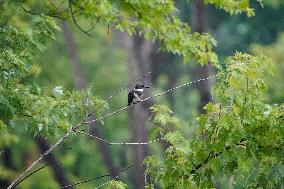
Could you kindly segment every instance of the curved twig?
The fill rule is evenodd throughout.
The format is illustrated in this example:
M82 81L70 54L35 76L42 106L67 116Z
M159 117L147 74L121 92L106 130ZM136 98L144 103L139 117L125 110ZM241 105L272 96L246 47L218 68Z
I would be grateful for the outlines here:
M92 35L87 31L82 28L78 23L75 17L72 6L72 0L68 0L69 6L71 17L74 23L78 29L90 37L92 37Z

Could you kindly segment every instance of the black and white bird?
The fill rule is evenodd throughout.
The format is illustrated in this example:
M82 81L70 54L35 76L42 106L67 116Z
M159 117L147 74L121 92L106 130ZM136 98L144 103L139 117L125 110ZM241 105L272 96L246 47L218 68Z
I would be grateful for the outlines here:
M144 88L149 88L149 87L144 85L138 84L137 84L134 89L129 92L128 95L128 106L132 105L130 104L135 104L141 101L140 97L143 95Z

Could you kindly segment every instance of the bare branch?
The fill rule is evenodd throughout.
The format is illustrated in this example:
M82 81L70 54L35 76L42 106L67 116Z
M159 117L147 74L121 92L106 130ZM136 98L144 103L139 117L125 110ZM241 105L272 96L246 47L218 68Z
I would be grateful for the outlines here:
M158 141L163 140L163 138L159 138L148 142L110 142L104 139L102 139L98 137L87 133L82 131L77 131L75 132L80 133L95 139L108 144L111 145L147 145Z
M97 187L94 189L98 189L110 183L111 181L112 180L108 181ZM115 179L116 179L120 176L116 176Z
M99 137L92 135L82 131L76 131L76 133L80 133L95 139L104 143L111 145L107 140L99 138Z
M46 164L40 167L34 171L27 175L13 186L15 187L19 184L25 180L29 177L36 173L37 172L44 168L49 164L45 163Z
M79 123L79 124L73 127L67 132L66 132L64 136L62 137L53 145L43 154L35 161L21 174L9 185L7 189L11 189L14 188L17 183L21 180L23 180L27 179L25 178L28 173L40 162L50 153L61 143L70 135L71 135L71 133L82 125L82 123Z
M97 108L93 111L87 115L87 118L94 114L94 113L104 105L110 101L111 99L119 93L121 92L132 84L141 79L145 77L150 74L152 73L150 72L147 73L132 81L127 84L115 92L106 100Z
M213 78L217 77L217 74L209 77L196 80L188 82L183 84L167 90L161 93L157 94L153 96L148 97L138 102L141 102L147 101L149 100L163 95L170 92L186 86L191 84L200 82L212 79ZM132 104L128 106L126 106L113 112L100 117L96 119L89 121L81 123L83 124L88 124L102 120L106 118L114 115L122 111L126 110L135 105L136 104Z
M98 179L105 177L108 177L113 175L117 175L122 172L127 170L128 169L129 169L135 165L133 164L131 164L131 165L119 171L111 173L112 174L108 174L96 177L89 179L76 183L70 185L64 186L59 188L63 189L61 188L67 188L77 185L92 181Z

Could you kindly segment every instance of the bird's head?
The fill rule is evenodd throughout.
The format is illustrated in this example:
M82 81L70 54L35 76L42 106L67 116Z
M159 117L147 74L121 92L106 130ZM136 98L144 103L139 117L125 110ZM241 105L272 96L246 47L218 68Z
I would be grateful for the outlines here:
M149 88L149 86L146 86L141 84L137 84L136 86L135 84L135 89L140 89Z
M135 89L144 89L144 85L138 84L136 86L135 84Z

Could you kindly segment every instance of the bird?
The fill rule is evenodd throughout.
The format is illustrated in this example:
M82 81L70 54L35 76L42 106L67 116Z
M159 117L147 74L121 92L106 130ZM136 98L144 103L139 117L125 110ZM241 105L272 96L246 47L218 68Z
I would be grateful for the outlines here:
M128 93L128 106L132 105L130 104L135 104L140 102L141 100L140 98L143 94L144 88L148 88L150 87L140 84L135 85L135 88Z

